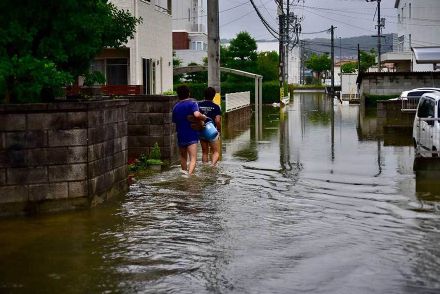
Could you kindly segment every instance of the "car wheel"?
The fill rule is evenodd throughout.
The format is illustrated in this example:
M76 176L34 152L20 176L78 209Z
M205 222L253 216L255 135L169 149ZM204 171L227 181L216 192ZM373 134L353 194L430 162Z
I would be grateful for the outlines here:
M437 151L437 149L434 145L432 149L433 153L432 151L432 157L438 157L439 155Z

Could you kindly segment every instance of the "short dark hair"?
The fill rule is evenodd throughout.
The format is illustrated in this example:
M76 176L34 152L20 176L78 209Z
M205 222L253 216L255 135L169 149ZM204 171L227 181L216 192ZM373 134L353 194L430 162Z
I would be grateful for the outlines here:
M214 99L216 94L216 90L212 87L207 87L209 88L206 88L204 92L204 96L206 100L212 100Z
M176 90L177 94L179 99L182 100L189 98L190 94L190 92L189 87L185 85L180 85Z

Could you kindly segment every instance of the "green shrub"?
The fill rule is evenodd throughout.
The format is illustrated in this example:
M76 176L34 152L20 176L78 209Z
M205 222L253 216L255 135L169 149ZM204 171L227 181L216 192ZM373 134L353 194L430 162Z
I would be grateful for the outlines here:
M400 95L400 93L392 95L365 95L365 102L367 106L372 106L377 104L377 101L382 100L387 100L393 98L399 97Z
M222 96L229 93L243 92L250 91L251 93L251 103L255 102L254 101L255 85L254 81L250 80L249 82L241 83L226 82L222 83ZM279 102L279 93L280 93L278 81L271 81L267 82L263 82L262 88L263 96L263 104L271 104L274 102ZM204 100L204 92L208 84L202 83L189 83L185 84L190 88L191 96L192 97L198 100ZM182 84L175 84L174 87L175 89Z
M161 160L161 153L160 148L157 142L156 142L153 147L154 148L150 151L149 158L147 159L154 160Z

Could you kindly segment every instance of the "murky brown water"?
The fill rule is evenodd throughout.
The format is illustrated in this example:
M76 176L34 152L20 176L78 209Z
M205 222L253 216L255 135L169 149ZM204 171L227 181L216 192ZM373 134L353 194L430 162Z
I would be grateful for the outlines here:
M440 192L437 173L413 172L414 151L400 134L377 132L375 117L367 112L360 116L358 106L336 106L317 94L297 95L281 116L279 108L264 109L263 129L259 132L253 122L224 131L223 160L219 168L199 167L196 176L190 179L182 177L176 168L137 182L124 200L89 211L41 217L0 221L0 293L440 293Z

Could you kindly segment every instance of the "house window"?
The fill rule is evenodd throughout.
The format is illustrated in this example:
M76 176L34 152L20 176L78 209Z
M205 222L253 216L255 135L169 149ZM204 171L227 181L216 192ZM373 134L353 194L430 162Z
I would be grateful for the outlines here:
M412 7L410 2L409 4L409 18L413 17L412 16Z
M412 46L412 36L413 35L409 34L409 48L413 47Z
M401 21L401 16L402 15L398 14L398 22L400 25Z
M188 8L188 21L192 20L191 19L191 10L192 9Z
M197 46L196 50L198 51L202 51L203 50L202 47L202 42L197 42Z
M117 59L107 59L106 62L106 76L107 84L110 85L127 85L128 83L128 60L125 58L121 58Z

